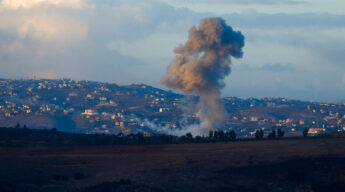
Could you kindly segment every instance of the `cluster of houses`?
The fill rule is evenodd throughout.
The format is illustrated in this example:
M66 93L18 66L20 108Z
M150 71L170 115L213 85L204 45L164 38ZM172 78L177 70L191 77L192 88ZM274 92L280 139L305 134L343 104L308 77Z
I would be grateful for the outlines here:
M87 133L105 133L114 134L121 133L128 134L140 132L153 132L158 127L163 127L169 129L177 129L186 124L198 123L198 116L194 114L185 114L180 107L183 96L151 87L143 84L124 86L108 83L102 83L86 81L76 81L63 79L59 80L17 80L1 79L0 84L0 117L3 122L12 120L19 124L18 119L24 118L28 115L46 115L53 119L58 115L64 115L76 124L77 128L83 130ZM284 129L287 135L299 135L304 128L308 128L310 134L318 134L326 131L345 130L345 104L323 104L295 101L282 98L242 99L231 97L222 99L229 113L229 117L223 124L221 128L226 131L235 130L241 137L252 137L257 129L261 129L268 133L273 129L279 128ZM296 117L279 117L264 115L259 110L266 110L292 107L292 111L294 106L303 106L304 115ZM196 103L196 97L192 102Z

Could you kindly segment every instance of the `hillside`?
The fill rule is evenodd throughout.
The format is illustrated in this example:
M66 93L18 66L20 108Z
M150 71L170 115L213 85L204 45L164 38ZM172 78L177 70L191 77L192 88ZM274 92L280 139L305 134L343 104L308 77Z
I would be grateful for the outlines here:
M88 81L76 81L67 79L53 80L34 80L30 79L22 80L0 79L0 126L7 127L14 126L18 123L31 128L56 128L61 131L76 133L96 133L115 134L122 133L127 134L141 132L160 132L162 127L170 129L179 129L194 123L198 123L199 119L193 110L198 97L181 95L142 84L137 84L122 86L112 83L108 83ZM242 99L234 97L226 97L222 99L229 116L219 128L226 131L235 130L240 137L251 137L256 129L263 128L266 133L278 128L284 129L287 136L297 136L305 127L315 129L309 134L319 134L323 132L345 130L345 104L329 104L300 101L282 98L254 98Z

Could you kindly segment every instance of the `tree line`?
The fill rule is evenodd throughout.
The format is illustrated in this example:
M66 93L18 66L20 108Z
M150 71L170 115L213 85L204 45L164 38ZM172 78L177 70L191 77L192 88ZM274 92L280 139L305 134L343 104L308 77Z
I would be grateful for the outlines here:
M97 139L98 137L92 141L88 140L87 135L81 135L77 143L82 145L87 144L167 144L190 143L203 143L226 142L233 142L238 140L236 133L234 130L227 132L220 130L216 131L209 131L208 136L193 136L191 132L181 136L176 136L165 134L152 134L148 137L145 137L143 133L139 132L140 133L125 135L121 133L114 137L111 143L109 139L103 140ZM256 130L254 140L261 140L266 139L270 140L275 139L280 139L284 137L286 132L279 128L277 129L272 129L270 133L265 136L263 129ZM306 127L302 132L304 137L308 137L308 130Z
M211 131L210 130L208 136L193 136L191 132L181 136L177 136L165 134L159 134L151 133L145 136L142 132L134 133L126 135L120 133L116 135L100 134L77 134L62 132L60 132L55 128L48 130L40 130L28 129L25 125L22 127L18 124L12 128L4 128L0 130L0 145L10 146L16 143L12 141L18 141L22 140L22 143L38 142L42 141L48 144L66 144L89 145L107 145L144 144L167 144L190 143L202 143L225 142L233 142L238 140L236 132L234 130L226 131L221 130ZM285 132L280 128L276 129L272 129L269 133L265 135L264 130L260 129L256 130L254 138L247 138L246 140L280 139L285 136ZM306 127L302 132L304 137L308 136L308 130ZM18 130L24 130L19 132Z

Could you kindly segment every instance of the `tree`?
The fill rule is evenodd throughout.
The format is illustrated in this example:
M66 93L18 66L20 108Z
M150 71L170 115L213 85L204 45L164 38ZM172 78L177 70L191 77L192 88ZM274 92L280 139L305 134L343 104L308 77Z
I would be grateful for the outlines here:
M186 140L186 136L182 135L184 136L180 136L178 139L179 142L181 143L185 143L187 139Z
M269 139L275 139L276 137L276 131L274 128L268 136Z
M116 136L113 142L115 144L125 144L126 143L123 137L117 136Z
M193 137L191 133L187 133L186 136L186 141L189 142L193 142L194 138L193 140Z
M282 138L284 136L285 132L280 129L282 128L278 128L277 132L278 138Z
M233 130L232 129L229 133L229 138L231 141L235 141L237 136L236 135L235 131Z
M209 131L209 140L213 140L214 134L214 132L213 131Z
M218 141L219 137L218 135L218 131L214 131L213 140L214 141Z
M224 141L225 139L225 135L223 130L219 130L218 133L218 140L220 141Z
M89 145L91 143L89 139L84 135L82 135L78 138L77 143L80 145Z
M257 139L261 139L260 135L260 131L258 130L256 130L255 135L256 140Z
M160 134L159 137L160 143L166 143L164 144L171 143L172 143L173 139L172 140L172 136L164 134Z
M306 137L308 136L309 129L308 128L304 128L303 132L303 136Z
M138 144L144 144L144 137L143 133L139 132L137 135L138 140Z
M16 128L20 128L21 127L19 123L17 123L15 127Z
M103 145L109 145L111 142L109 137L107 136L102 136L101 139L100 144Z
M256 139L260 140L263 139L264 135L264 133L262 129L258 130L256 130L255 135Z
M196 136L195 138L195 142L200 143L202 142L202 137L200 136Z

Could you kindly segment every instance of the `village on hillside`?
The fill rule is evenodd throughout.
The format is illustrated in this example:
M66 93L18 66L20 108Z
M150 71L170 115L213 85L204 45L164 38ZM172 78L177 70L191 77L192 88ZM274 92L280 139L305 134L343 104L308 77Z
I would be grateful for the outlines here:
M183 109L197 104L198 96L184 96L170 91L166 91L142 84L137 84L122 86L112 83L105 83L89 81L76 81L68 79L51 80L43 79L26 79L22 80L0 79L0 126L9 127L19 124L32 128L55 128L62 131L91 134L97 133L112 134L128 134L142 132L147 138L152 133L159 133L164 130L175 130L191 124L200 123L196 111L191 111L187 114ZM273 129L283 129L286 136L300 136L303 129L308 128L310 135L317 135L322 133L345 130L345 104L332 104L293 100L282 98L264 98L258 99L254 98L242 99L235 97L226 97L222 99L229 116L219 129L229 133L233 129L239 137L253 137L257 129L261 129L267 134Z

